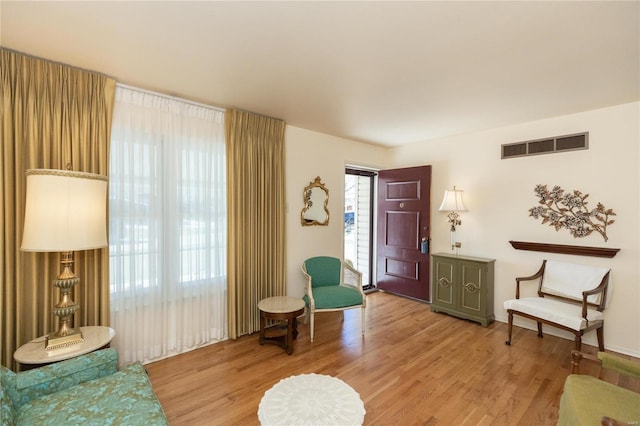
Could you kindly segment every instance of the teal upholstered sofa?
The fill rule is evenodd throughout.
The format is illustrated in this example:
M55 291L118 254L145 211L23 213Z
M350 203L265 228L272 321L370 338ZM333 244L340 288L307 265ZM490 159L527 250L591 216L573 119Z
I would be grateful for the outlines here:
M117 368L118 355L115 349L105 349L71 359L28 371L16 373L0 365L0 400L2 404L0 412L0 424L9 426L18 425L168 425L166 417L140 362Z

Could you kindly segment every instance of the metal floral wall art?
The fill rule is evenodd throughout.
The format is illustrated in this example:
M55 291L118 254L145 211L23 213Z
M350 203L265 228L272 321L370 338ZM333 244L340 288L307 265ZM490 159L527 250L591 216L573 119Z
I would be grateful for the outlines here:
M567 229L576 239L591 235L594 231L603 236L605 243L608 239L606 232L607 226L612 224L616 221L609 218L617 214L611 209L606 209L602 203L597 203L596 209L587 208L589 194L584 194L580 191L566 192L559 186L554 186L552 190L547 189L547 185L536 185L534 191L539 200L540 205L529 209L529 216L538 219L542 219L542 224L547 223L558 231L563 228Z

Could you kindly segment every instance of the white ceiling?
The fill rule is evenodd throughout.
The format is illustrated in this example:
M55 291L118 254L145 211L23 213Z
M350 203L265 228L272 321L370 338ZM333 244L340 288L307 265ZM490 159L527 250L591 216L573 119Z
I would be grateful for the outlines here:
M498 2L473 1L469 2L240 2L127 1L109 2L50 1L4 1L0 1L1 46L106 74L120 82L216 106L239 108L283 119L290 125L374 144L393 146L640 100L640 1Z

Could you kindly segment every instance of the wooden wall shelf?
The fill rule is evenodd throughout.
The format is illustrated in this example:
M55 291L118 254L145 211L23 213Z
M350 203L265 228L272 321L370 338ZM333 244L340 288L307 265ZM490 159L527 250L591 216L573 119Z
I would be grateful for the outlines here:
M509 241L513 248L520 250L534 251L555 253L576 255L613 258L620 249L582 246L566 245L539 243L515 241Z

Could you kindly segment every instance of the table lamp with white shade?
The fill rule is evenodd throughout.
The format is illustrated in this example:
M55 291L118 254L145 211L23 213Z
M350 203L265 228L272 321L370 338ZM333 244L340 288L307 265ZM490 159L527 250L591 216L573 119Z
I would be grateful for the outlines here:
M448 221L450 225L450 231L451 249L455 250L462 245L456 241L456 227L462 224L458 212L468 211L464 204L463 197L464 191L457 189L454 185L453 190L445 190L443 201L439 208L439 211L448 211Z
M37 252L60 252L61 272L53 282L54 286L60 288L60 299L52 311L58 318L58 330L48 335L45 344L45 350L52 350L83 342L81 331L72 327L72 318L79 307L72 299L71 295L73 288L80 280L73 271L73 251L102 248L107 246L106 202L107 198L107 177L95 174L65 170L45 169L29 169L27 173L27 188L24 229L21 250Z

